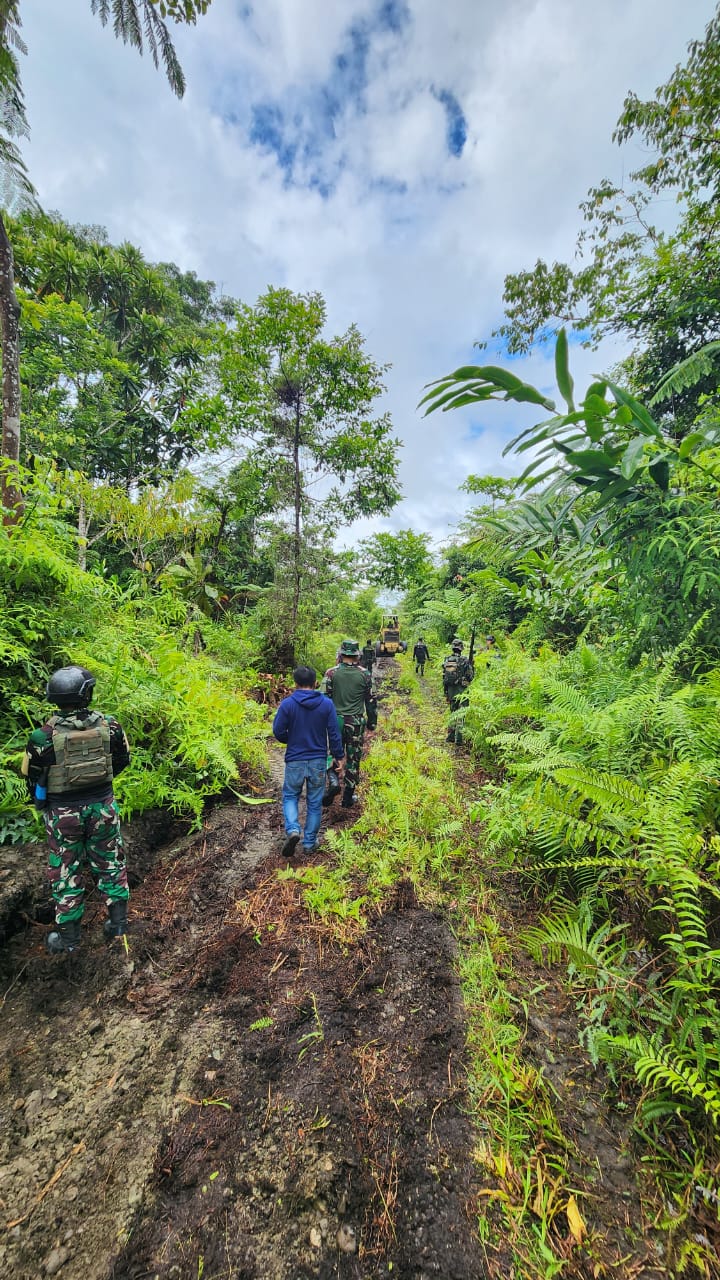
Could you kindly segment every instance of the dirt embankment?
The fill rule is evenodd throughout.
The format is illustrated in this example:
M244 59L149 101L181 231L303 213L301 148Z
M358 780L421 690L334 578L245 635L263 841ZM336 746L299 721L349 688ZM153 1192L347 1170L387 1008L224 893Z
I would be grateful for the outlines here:
M259 809L217 808L200 833L162 848L135 849L130 950L101 943L101 906L91 899L80 953L51 960L43 951L44 926L28 922L0 952L0 1101L3 1119L0 1141L0 1271L21 1280L57 1275L63 1280L136 1280L152 1276L199 1280L299 1280L312 1277L404 1277L476 1280L485 1273L475 1233L471 1136L463 1111L463 1016L453 969L453 944L444 920L419 906L409 886L400 886L394 900L363 937L340 946L309 918L296 880L278 879L280 822L277 806ZM338 810L331 822L350 822L354 816Z

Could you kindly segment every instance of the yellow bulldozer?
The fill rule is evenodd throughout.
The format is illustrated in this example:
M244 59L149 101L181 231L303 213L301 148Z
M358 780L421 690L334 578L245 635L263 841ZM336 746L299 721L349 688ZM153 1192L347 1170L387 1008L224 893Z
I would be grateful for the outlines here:
M377 657L394 655L399 652L405 652L407 645L401 640L399 619L397 614L383 614L379 637L375 646Z

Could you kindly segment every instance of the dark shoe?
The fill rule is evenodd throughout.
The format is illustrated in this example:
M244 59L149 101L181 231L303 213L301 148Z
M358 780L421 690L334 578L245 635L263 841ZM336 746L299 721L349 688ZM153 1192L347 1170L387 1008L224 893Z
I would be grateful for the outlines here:
M56 929L48 934L46 940L47 950L53 955L65 953L70 954L80 947L81 919L79 919L56 925Z
M103 926L104 935L106 940L110 941L114 938L124 936L127 932L127 899L119 899L111 902L108 906L108 917Z
M345 786L341 803L341 807L345 807L348 808L353 806L356 802L356 798L354 789Z
M341 786L337 773L333 770L328 770L327 774L328 786L322 798L321 803L322 807L326 808L332 805L333 801L340 792Z
M304 853L313 853L317 851L317 844L313 844L312 846L307 846L303 845L302 847Z
M301 837L299 831L288 835L281 849L281 856L287 858L292 857L299 842Z

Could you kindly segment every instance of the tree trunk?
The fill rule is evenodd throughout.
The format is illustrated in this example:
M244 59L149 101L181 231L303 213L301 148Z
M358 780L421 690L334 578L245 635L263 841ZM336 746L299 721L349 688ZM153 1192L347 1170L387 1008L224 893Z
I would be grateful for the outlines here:
M15 290L13 252L2 217L0 215L0 321L3 393L2 398L2 440L1 453L3 469L0 479L0 496L4 510L3 519L4 524L15 524L22 513L22 497L19 486L20 426L19 322L20 308Z
M221 505L219 509L220 513L220 520L217 532L213 540L211 557L213 558L219 554L220 547L224 533L230 506L230 502Z
M88 531L88 523L84 495L81 491L79 499L78 514L78 567L85 572L87 565Z
M301 584L301 484L300 455L301 421L301 409L299 396L295 408L295 426L293 444L294 489L294 525L293 548L293 589L289 643L292 647L294 663Z

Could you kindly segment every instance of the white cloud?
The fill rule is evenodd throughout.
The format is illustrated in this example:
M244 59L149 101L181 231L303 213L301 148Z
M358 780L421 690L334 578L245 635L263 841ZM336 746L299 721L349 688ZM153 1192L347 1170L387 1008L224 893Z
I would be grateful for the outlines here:
M374 23L381 0L263 0L245 17L241 3L217 0L195 29L177 30L177 45L189 84L185 100L178 104L148 58L120 46L90 13L89 0L35 0L23 16L30 53L23 70L33 135L27 158L44 204L74 221L106 224L112 238L136 240L153 259L173 259L249 302L270 283L323 291L334 332L357 322L375 359L393 364L386 399L403 442L402 476L407 496L388 522L446 536L448 523L471 501L456 491L468 471L506 474L518 462L500 457L503 444L532 411L506 407L423 419L416 406L424 383L473 358L472 340L486 337L501 319L502 276L544 257L571 256L579 218L576 206L589 185L606 174L618 180L631 164L610 142L625 92L650 93L669 73L715 10L712 0L609 0L591 7L568 0L453 0L408 0L405 25ZM249 140L254 106L277 103L289 141L311 144L297 170L307 185L290 184L273 151ZM442 90L457 98L468 126L462 156L448 154ZM572 350L578 381L617 358L616 345L596 354ZM514 366L527 379L552 382L546 353ZM326 194L308 184L313 173L330 183Z

